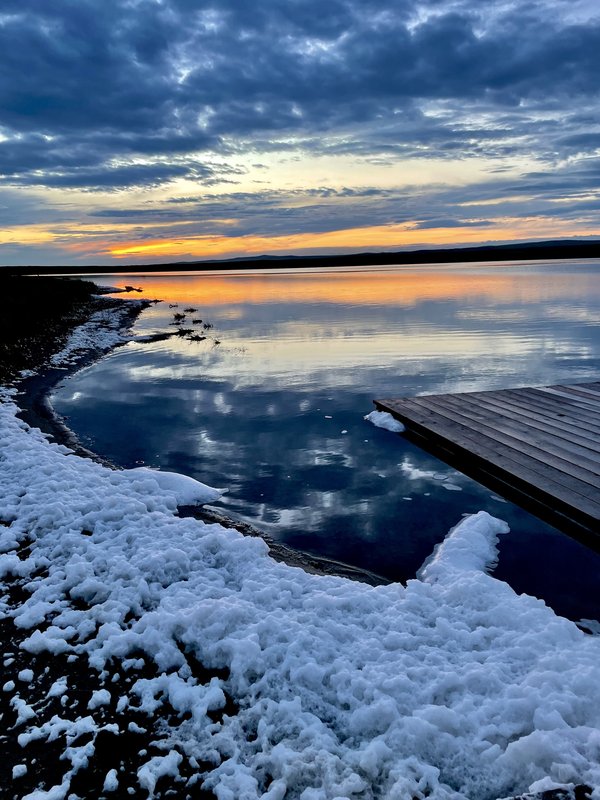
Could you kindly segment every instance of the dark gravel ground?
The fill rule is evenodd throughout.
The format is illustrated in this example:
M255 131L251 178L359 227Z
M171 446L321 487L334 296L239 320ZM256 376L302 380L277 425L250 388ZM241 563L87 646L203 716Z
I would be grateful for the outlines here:
M0 383L5 384L17 378L20 370L40 368L52 354L61 348L73 328L85 321L98 304L93 295L98 291L96 286L88 281L47 277L34 277L2 276L0 270Z

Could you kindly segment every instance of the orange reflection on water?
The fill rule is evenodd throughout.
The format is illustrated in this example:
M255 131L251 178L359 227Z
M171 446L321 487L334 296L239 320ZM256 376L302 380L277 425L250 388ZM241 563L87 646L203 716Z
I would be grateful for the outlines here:
M540 281L539 273L530 273L531 264L525 267L497 265L480 268L461 265L460 270L452 266L414 269L382 270L314 272L310 271L239 274L174 274L150 276L144 279L144 289L146 297L155 296L167 302L186 302L216 306L233 306L243 303L257 304L280 303L343 303L349 305L375 305L408 307L427 300L478 301L485 305L516 302L548 302L581 297L582 281L588 281L588 294L600 296L600 286L595 276L580 275L574 283L566 273L552 274L547 281ZM124 282L135 282L135 276L131 276Z

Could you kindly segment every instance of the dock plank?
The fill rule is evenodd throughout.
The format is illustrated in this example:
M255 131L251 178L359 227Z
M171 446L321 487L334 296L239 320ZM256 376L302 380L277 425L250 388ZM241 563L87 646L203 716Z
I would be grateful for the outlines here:
M497 402L490 398L483 398L477 397L477 403L489 413L493 413L499 418L513 422L520 426L532 428L555 438L558 443L570 450L580 451L580 447L589 451L584 456L596 462L600 460L600 435L593 430L590 437L587 428L578 427L568 422L558 422L554 419L540 415L514 403Z
M570 408L574 408L582 409L588 412L598 413L599 403L592 398L569 392L565 389L561 389L558 387L545 387L539 391L543 394L551 396L556 398L560 398L560 405Z
M582 430L585 437L588 441L591 433L600 434L600 417L597 412L571 405L560 397L551 398L540 393L534 394L521 390L506 389L506 395L495 402L500 402L521 412L526 410L538 417L540 422L546 421L558 427L569 425Z
M524 393L520 394L515 391L507 390L507 400L516 402L519 406L528 408L533 411L537 410L540 415L554 420L558 422L567 422L588 431L589 426L596 427L598 422L598 416L592 413L588 415L587 411L579 409L574 409L566 404L560 405L554 400L545 398L541 393L538 395L532 395Z
M560 418L568 417L572 417L582 423L587 420L592 423L598 422L598 414L596 410L572 401L566 397L558 395L553 395L539 391L527 389L520 389L516 390L506 390L511 392L510 396L514 397L524 403L528 403Z
M489 424L493 414L494 425L504 425L508 431L516 432L520 438L525 437L533 443L541 442L547 443L550 448L559 448L567 452L575 453L595 462L600 461L600 436L593 431L586 433L585 429L568 426L572 429L566 432L567 422L561 427L553 421L544 422L535 416L521 416L517 409L487 402L485 399L465 397L463 398L449 397L444 399L443 403L461 410L465 413L476 415L485 424Z
M507 395L497 399L494 393L472 393L472 397L487 407L515 419L521 417L530 420L532 424L540 425L554 432L558 435L569 439L581 436L587 444L591 439L600 439L600 419L597 424L587 423L569 416L557 416L533 407Z
M589 398L595 400L600 404L600 390L596 390L590 389L586 386L582 388L583 387L577 386L570 386L559 385L557 388L570 394L574 394Z
M406 426L408 437L458 468L527 508L558 527L600 548L600 382L595 381L584 384L529 387L491 391L395 398L374 401L377 408L391 413Z
M499 444L526 454L533 459L552 466L561 472L575 476L600 490L600 451L583 450L585 454L597 455L599 460L595 461L582 455L582 448L561 446L559 440L547 435L535 428L503 421L501 415L495 415L493 428L490 424L489 414L486 415L485 410L469 404L466 400L457 401L453 398L446 398L443 404L432 404L438 409L447 409L455 412L452 418L476 427L480 432Z
M560 485L566 490L590 499L598 498L595 504L600 514L600 494L598 488L583 481L573 475L568 468L572 465L552 457L539 448L532 447L512 436L507 436L491 427L476 423L476 434L470 435L474 430L473 419L461 414L442 404L428 403L427 405L416 402L414 407L426 412L434 411L438 418L435 422L437 432L443 434L450 431L455 435L459 430L461 439L470 441L474 452L491 460L506 457L516 464L521 464L520 475L525 469L529 473L541 477L545 482L552 481L553 485ZM586 473L591 477L593 473ZM461 426L460 430L455 425Z

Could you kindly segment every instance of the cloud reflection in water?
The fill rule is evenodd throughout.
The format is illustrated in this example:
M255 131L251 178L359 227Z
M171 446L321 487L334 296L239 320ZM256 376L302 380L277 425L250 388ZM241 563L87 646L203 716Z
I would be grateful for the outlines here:
M149 296L163 297L166 302L147 311L136 325L140 333L167 330L173 315L167 304L193 305L204 320L212 322L221 345L172 339L158 343L132 343L80 373L56 393L55 404L71 425L97 451L128 467L140 462L186 473L210 484L231 488L222 505L292 546L357 565L396 580L408 580L460 516L484 508L508 521L514 533L502 540L498 571L519 591L534 592L571 616L596 617L600 559L399 437L371 426L363 420L373 398L591 380L600 368L600 287L597 264L573 264L404 268L312 274L195 275L135 278ZM544 552L544 570L539 569L540 552Z

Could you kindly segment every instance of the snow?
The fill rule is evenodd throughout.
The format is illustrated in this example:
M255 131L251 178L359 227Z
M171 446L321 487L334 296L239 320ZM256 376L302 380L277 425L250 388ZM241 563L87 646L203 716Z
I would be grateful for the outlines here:
M117 773L116 769L111 769L107 774L103 786L103 792L113 792L117 790L118 786L118 780Z
M457 525L435 549L432 555L420 569L417 578L429 582L434 582L439 579L445 579L454 573L465 575L470 572L485 572L496 565L498 535L509 533L508 525L484 512L480 512Z
M595 635L600 635L600 621L583 618L584 619L579 620L579 626L585 628Z
M22 777L28 772L27 767L24 763L19 765L15 765L12 770L12 778L15 779Z
M17 713L17 719L14 727L18 727L24 723L36 717L37 715L34 709L29 705L18 695L14 695L9 703Z
M139 467L123 471L124 475L136 482L144 482L150 491L157 491L162 490L173 494L177 505L201 505L219 500L226 491L225 489L217 489L209 486L188 476L177 473L152 469L144 467Z
M155 475L111 470L90 460L68 455L15 416L16 407L7 391L0 406L0 483L2 487L0 559L15 557L14 548L26 540L34 542L22 561L24 575L35 574L23 605L10 612L15 624L29 633L22 646L31 653L65 653L88 657L91 668L101 671L112 658L135 670L142 654L157 667L156 677L139 677L132 685L129 702L152 718L171 708L182 720L170 733L170 752L150 758L138 771L139 784L150 792L161 774L177 776L182 754L214 766L203 783L221 800L281 797L309 800L429 797L439 800L491 799L524 791L544 780L560 785L578 782L600 787L600 638L587 635L534 598L517 594L486 572L497 558L496 537L507 532L506 524L483 512L467 518L452 530L416 578L407 584L372 587L340 578L316 576L271 560L264 541L178 515L179 488L160 484ZM68 744L83 730L99 729L91 717L72 722L58 717L36 728L33 709L15 695L12 700L20 715L20 743L66 734ZM187 662L186 652L221 676L197 680ZM74 771L90 754L70 745L65 751ZM68 774L55 796L68 796ZM228 695L237 707L223 715Z
M92 710L98 707L110 704L111 700L111 696L109 692L105 689L94 691L88 703L88 709Z
M14 609L0 598L0 619L8 616L26 635L21 649L33 654L66 654L68 660L86 659L101 677L109 662L135 678L119 707L148 715L148 730L158 717L167 733L162 755L153 755L137 770L139 785L151 796L161 776L178 777L183 759L203 765L202 787L222 800L400 800L428 797L432 800L491 800L513 794L581 783L600 788L600 637L588 635L532 597L518 594L488 573L498 558L497 537L508 533L507 524L483 512L464 518L444 539L413 580L403 585L369 586L338 577L313 575L270 559L265 541L176 514L178 505L212 501L223 493L188 477L146 469L117 471L71 454L18 418L14 390L0 390L0 551L0 581L24 581L27 599ZM102 729L118 734L118 726L99 724L93 713L111 698L103 688L91 695L89 715L72 720L57 715L40 724L35 711L16 693L9 699L18 716L20 746L41 740L65 742L62 758L68 770L56 786L28 794L27 800L62 800L69 796L70 778L94 756L93 738ZM123 338L121 312L100 317L77 330L55 364L69 363L85 348L107 347ZM365 417L376 425L400 431L391 415L373 412ZM66 700L67 678L52 683L48 695ZM106 773L104 792L118 790L117 771ZM203 665L205 677L194 677L193 660ZM82 734L92 734L92 740L78 747ZM15 681L8 681L3 691L15 692ZM145 729L132 720L130 731ZM169 714L181 722L166 725Z
M138 772L138 778L141 787L147 790L150 796L152 796L157 782L160 777L167 775L175 776L179 774L178 767L182 760L181 754L174 750L165 756L156 756L149 760Z
M69 338L64 348L53 356L50 360L51 365L55 367L69 366L78 360L82 354L91 351L106 351L129 340L126 330L130 321L131 304L143 304L143 301L128 301L121 306L106 308L93 313L87 321L76 328Z
M64 675L53 682L47 694L47 698L56 697L62 697L66 693L67 689L67 679Z
M397 420L390 414L390 413L376 410L364 416L365 420L370 422L377 427L385 429L389 431L399 433L405 431L405 426Z

